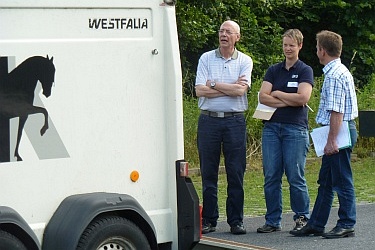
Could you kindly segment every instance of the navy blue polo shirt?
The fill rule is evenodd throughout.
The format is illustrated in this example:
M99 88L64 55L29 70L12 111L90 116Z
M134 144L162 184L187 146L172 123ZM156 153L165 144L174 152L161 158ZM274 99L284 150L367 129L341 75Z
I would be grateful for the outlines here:
M297 93L299 83L304 82L310 83L314 87L313 69L299 59L288 71L285 67L285 59L284 61L273 65L269 67L265 75L264 80L269 82L273 85L272 87L272 91L279 90L288 93ZM274 122L295 124L303 126L308 128L308 109L306 106L294 107L289 106L287 107L277 108L277 109L269 121L264 122Z

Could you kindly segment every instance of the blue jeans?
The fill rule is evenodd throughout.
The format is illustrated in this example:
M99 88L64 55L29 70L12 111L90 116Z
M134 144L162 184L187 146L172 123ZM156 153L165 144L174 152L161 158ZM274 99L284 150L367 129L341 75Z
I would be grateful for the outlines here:
M356 222L356 202L351 165L351 156L352 150L357 141L357 133L354 120L349 123L349 124L352 147L339 150L339 153L331 155L323 155L319 177L317 183L319 184L318 193L312 213L311 218L308 223L311 227L320 230L324 229L329 217L334 197L334 192L336 192L338 197L339 205L337 226L344 228L353 228Z
M217 192L218 172L220 161L221 151L223 151L225 162L225 168L227 175L227 198L226 202L227 222L231 227L243 221L243 210L244 200L243 179L246 166L246 124L244 115L236 115L232 117L220 118L212 117L200 114L198 125L198 135L197 140L199 155L203 189L203 212L202 210L203 223L210 223L216 227L218 217L219 219Z
M262 156L264 179L264 189L267 211L265 217L267 225L276 226L280 226L282 217L282 177L285 172L289 185L291 209L294 213L294 219L303 216L309 219L309 205L310 201L304 173L307 153L309 146L309 141L308 132L306 128L300 125L271 122L265 122L262 134Z

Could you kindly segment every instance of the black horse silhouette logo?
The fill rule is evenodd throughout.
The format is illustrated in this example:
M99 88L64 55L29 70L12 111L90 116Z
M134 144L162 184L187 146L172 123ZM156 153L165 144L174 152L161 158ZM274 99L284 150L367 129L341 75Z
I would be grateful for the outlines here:
M43 136L49 127L48 124L48 111L43 107L34 106L34 92L38 82L42 83L43 95L48 98L51 94L52 86L54 82L55 72L55 67L53 63L53 58L37 56L34 56L27 59L8 74L2 77L0 84L0 116L4 119L9 119L19 117L19 122L16 145L14 155L18 161L23 161L18 151L23 129L29 114L43 113L44 117L44 124L40 130L40 134ZM9 147L9 145L1 145L5 143L0 141L0 147Z

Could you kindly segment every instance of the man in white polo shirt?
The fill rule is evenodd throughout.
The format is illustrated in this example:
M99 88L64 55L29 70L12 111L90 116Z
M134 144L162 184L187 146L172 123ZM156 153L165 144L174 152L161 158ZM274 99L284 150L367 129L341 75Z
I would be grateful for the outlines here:
M245 234L246 230L243 224L243 210L244 200L243 179L246 166L246 122L244 116L244 112L248 107L247 92L251 84L251 75L253 63L251 58L235 48L236 43L240 40L240 27L236 22L228 20L222 24L218 33L220 47L205 53L199 59L195 86L196 94L199 98L198 106L201 110L198 125L198 138L197 138L203 189L202 233L207 233L215 231L218 218L217 185L221 151L223 151L228 182L226 207L227 221L230 226L230 232L234 234Z

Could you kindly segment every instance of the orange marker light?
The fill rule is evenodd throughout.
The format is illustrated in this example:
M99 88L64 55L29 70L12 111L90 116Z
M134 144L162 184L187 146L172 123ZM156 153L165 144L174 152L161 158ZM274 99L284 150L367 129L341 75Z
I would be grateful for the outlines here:
M134 170L135 171L132 171L130 175L130 179L134 182L136 182L139 178L139 172Z

